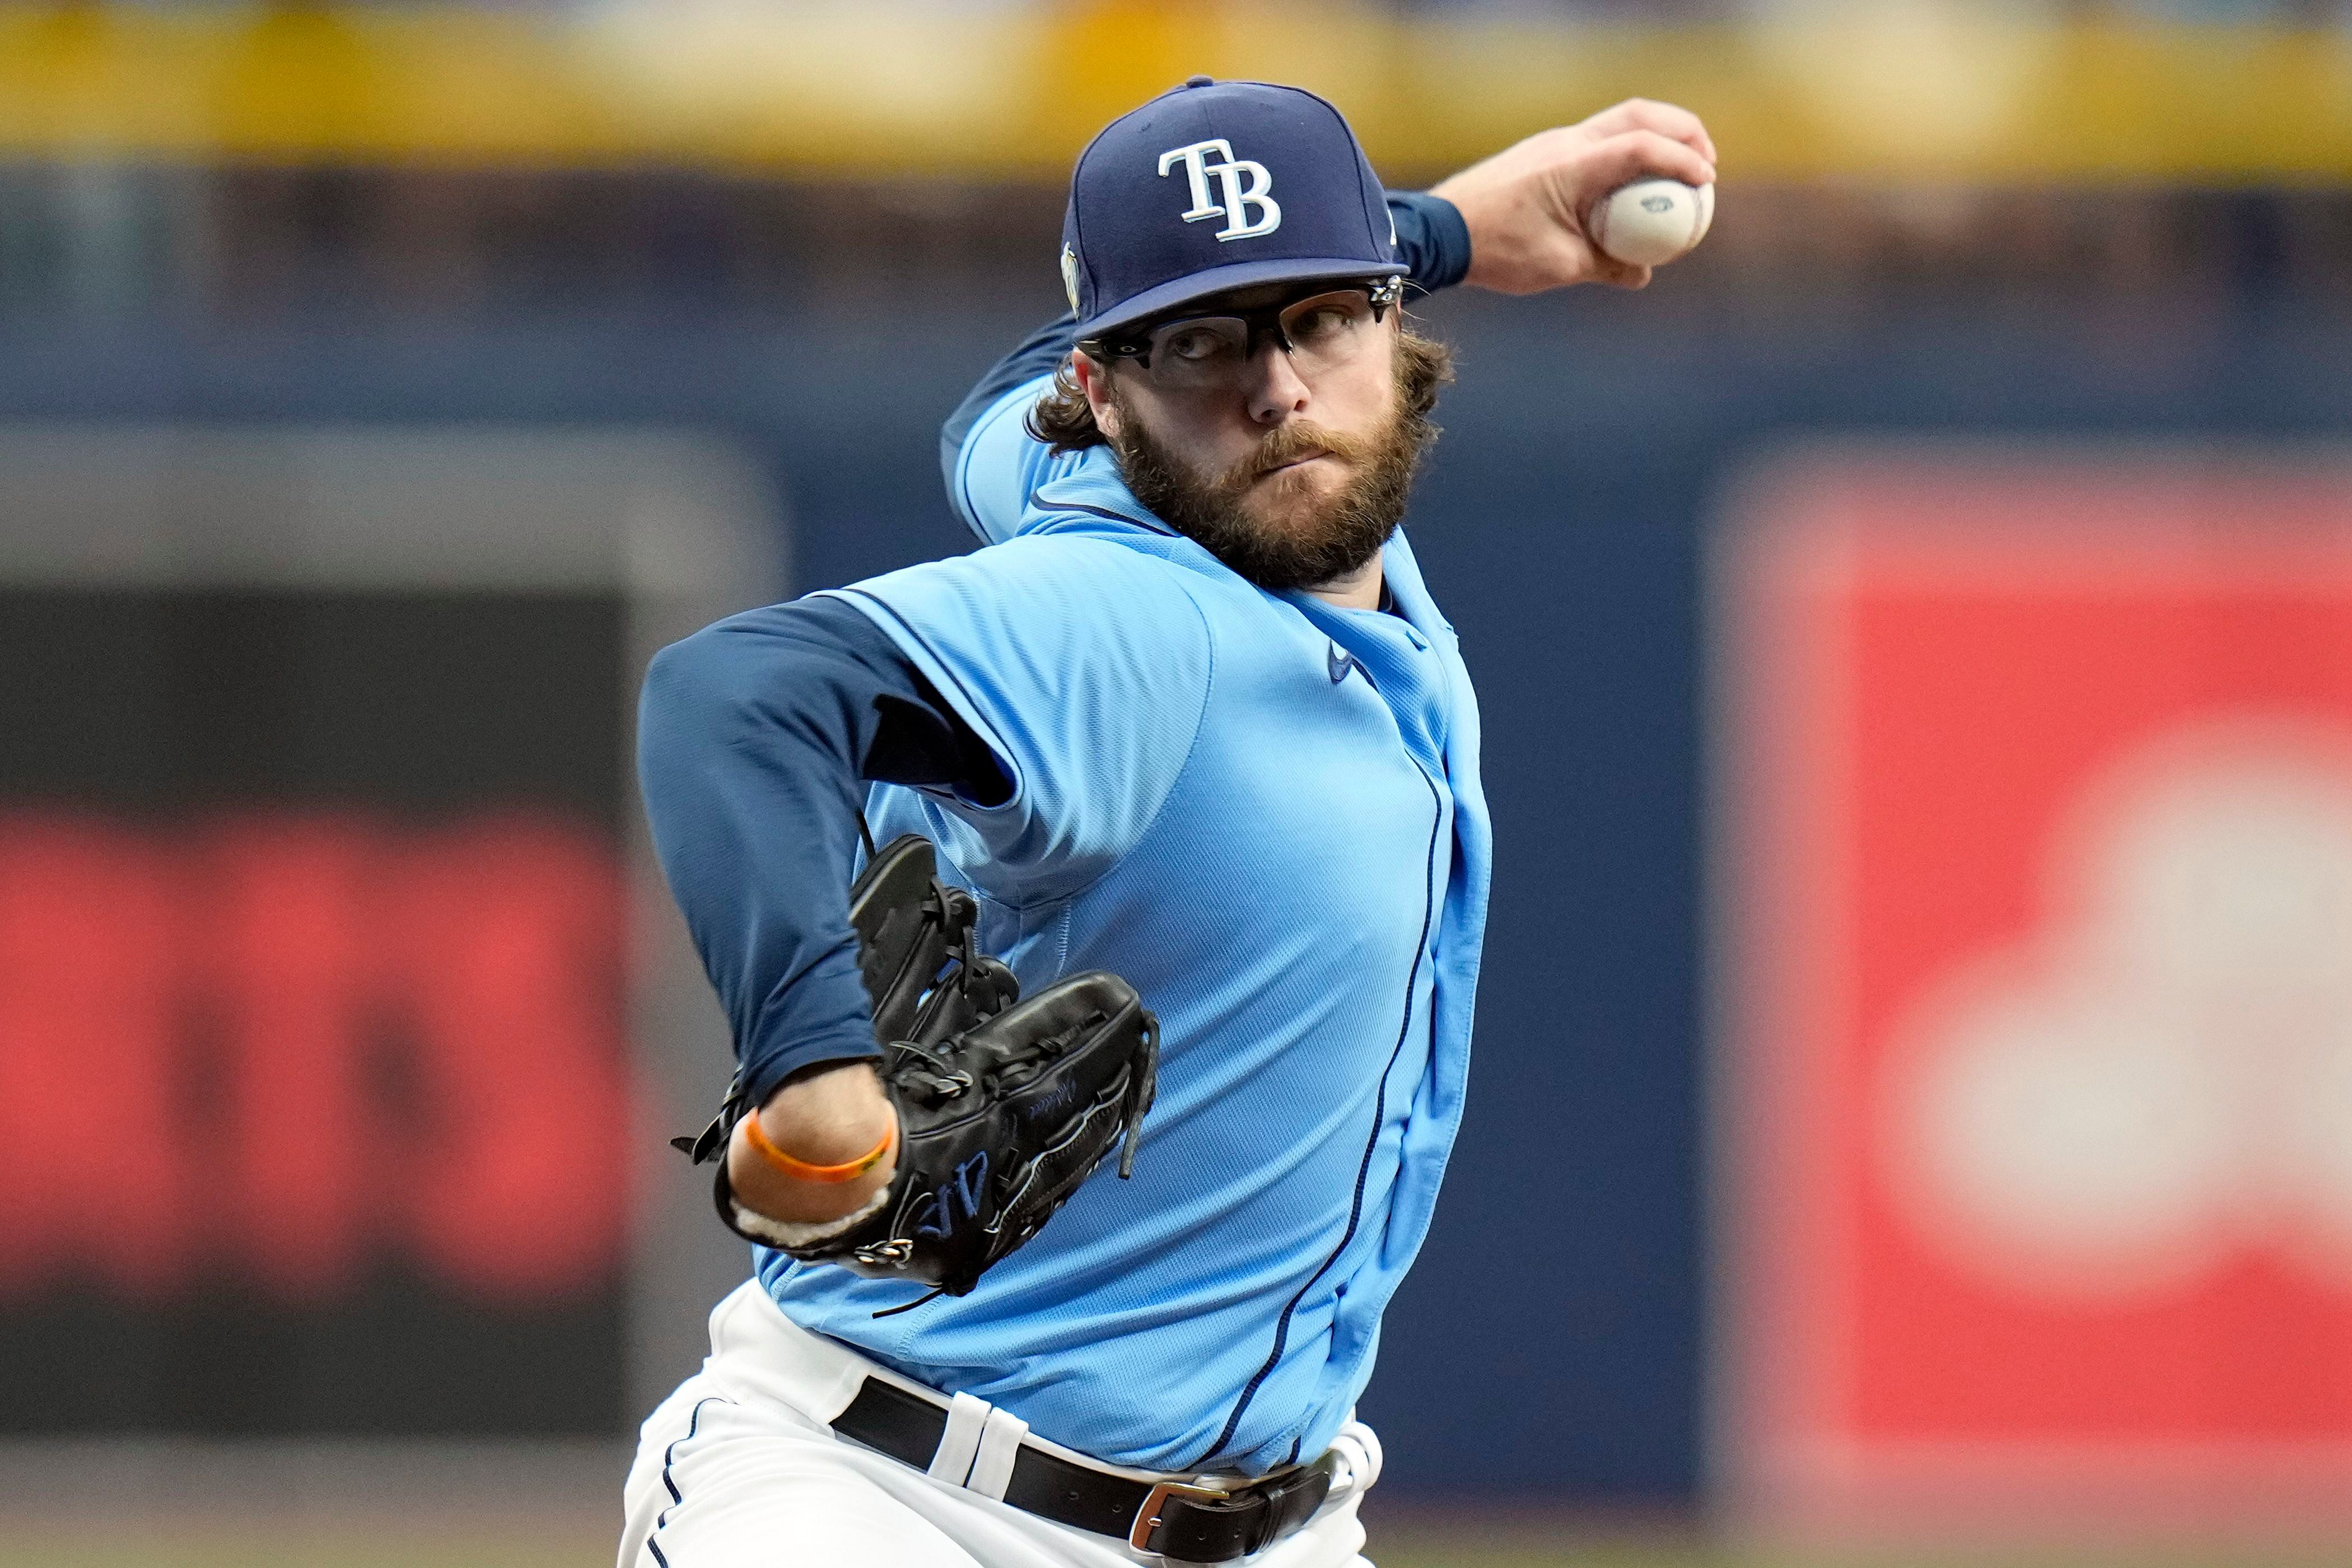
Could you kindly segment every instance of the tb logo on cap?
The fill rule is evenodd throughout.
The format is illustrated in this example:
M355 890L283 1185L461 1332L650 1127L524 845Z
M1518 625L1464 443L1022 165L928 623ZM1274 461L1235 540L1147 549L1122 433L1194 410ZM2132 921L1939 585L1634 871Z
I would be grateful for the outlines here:
M1265 165L1255 161L1234 159L1230 142L1220 137L1168 151L1160 155L1158 173L1163 179L1181 160L1190 184L1191 208L1181 216L1187 224L1218 216L1227 219L1227 226L1215 233L1219 242L1265 235L1280 227L1282 210L1270 195L1271 174ZM1216 174L1223 201L1212 201L1208 176ZM1258 214L1253 220L1249 213L1254 206ZM1213 153L1219 162L1208 161Z

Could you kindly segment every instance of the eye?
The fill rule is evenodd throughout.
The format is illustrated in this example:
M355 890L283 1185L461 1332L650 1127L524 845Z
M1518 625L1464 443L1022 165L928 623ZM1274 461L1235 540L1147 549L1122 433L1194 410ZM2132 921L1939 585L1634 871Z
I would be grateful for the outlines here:
M1325 306L1310 310L1303 316L1294 328L1294 336L1316 337L1328 336L1346 329L1351 323L1348 313L1337 306Z
M1197 363L1213 359L1225 351L1228 346L1225 335L1205 326L1187 326L1175 329L1162 341L1159 352L1181 362Z
M1306 301L1290 320L1287 331L1294 342L1327 347L1346 342L1349 335L1370 320L1369 307L1361 295L1344 295L1321 298Z

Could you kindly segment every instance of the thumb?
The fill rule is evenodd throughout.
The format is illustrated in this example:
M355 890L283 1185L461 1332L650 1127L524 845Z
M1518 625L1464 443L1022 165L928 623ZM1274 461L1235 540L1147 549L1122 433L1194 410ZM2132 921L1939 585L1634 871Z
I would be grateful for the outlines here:
M1645 287L1652 279L1654 268L1647 266L1638 266L1617 260L1595 245L1592 248L1592 278L1594 281L1627 290L1637 290Z

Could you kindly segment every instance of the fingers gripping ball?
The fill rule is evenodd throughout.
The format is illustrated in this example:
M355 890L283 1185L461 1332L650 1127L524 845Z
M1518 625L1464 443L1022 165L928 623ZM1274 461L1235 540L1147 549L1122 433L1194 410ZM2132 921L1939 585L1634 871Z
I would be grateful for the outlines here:
M734 1123L751 1110L735 1090L700 1139L676 1142L698 1161L716 1159L714 1194L721 1218L739 1234L806 1261L835 1264L871 1277L906 1280L952 1295L968 1293L983 1271L1030 1238L1116 1149L1120 1176L1128 1175L1156 1085L1157 1022L1126 982L1100 971L1074 976L1023 1000L1010 970L972 949L973 898L938 879L932 845L911 834L880 848L851 888L850 912L884 1058L879 1070L900 1125L894 1181L866 1210L814 1236L785 1236L737 1204L722 1154Z
M1594 205L1587 222L1592 242L1614 259L1630 265L1654 267L1680 258L1696 246L1709 229L1714 209L1714 185L1694 187L1672 179L1658 178L1639 181L1622 186Z

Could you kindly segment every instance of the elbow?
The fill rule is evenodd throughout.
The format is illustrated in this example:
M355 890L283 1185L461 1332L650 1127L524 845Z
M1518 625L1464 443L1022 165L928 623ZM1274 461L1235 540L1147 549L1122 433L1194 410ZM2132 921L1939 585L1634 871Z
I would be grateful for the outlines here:
M705 632L658 650L649 662L641 689L638 707L641 749L669 731L681 709L694 705L705 687L703 662L693 644L709 634Z
M715 627L707 627L684 639L657 650L648 664L640 697L641 710L661 713L691 698L708 685L712 665L709 647Z
M639 695L637 755L641 780L650 798L657 790L660 779L699 742L725 731L724 718L736 708L730 692L729 666L714 626L658 651L650 662Z
M843 742L834 728L854 729L854 719L836 711L845 701L822 647L813 644L798 605L785 605L731 617L661 649L649 663L638 701L638 768L649 802L666 784L678 783L682 774L726 773L736 759L762 759L770 763L803 756L838 762Z

